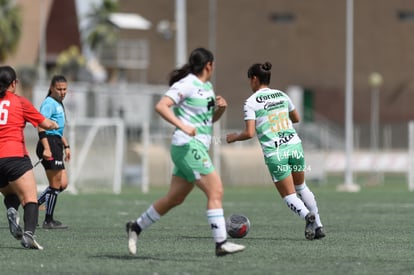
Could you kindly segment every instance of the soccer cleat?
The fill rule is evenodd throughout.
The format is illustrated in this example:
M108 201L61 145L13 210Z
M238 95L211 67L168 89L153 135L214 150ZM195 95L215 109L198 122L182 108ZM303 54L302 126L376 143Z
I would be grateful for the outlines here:
M21 243L24 248L31 249L43 250L43 248L35 239L32 233L33 232L27 231L23 234L21 241Z
M50 221L44 221L43 225L42 226L43 229L64 229L68 228L68 226L64 224L63 225L60 221L54 220Z
M21 240L22 238L23 233L21 228L19 224L19 215L16 209L12 207L8 209L7 210L7 217L8 219L10 232L13 236L15 238L18 240Z
M309 240L313 240L315 237L315 232L314 227L315 217L314 213L310 212L306 215L305 220L306 220L305 233L305 238Z
M326 235L324 231L323 227L319 226L321 227L317 227L315 230L315 237L313 238L317 239L321 239L325 237Z
M226 241L226 242L217 247L215 252L216 254L216 256L224 256L228 254L232 254L243 251L245 248L245 246L241 245Z
M128 249L130 254L135 255L136 253L136 246L139 233L135 230L134 221L128 221L126 225L126 229L128 237Z

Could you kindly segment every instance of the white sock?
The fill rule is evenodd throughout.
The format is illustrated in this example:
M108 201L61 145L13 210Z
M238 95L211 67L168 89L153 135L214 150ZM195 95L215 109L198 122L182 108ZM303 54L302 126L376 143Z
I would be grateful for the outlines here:
M225 223L224 212L222 208L218 209L210 209L206 211L208 222L212 231L213 237L216 243L220 243L225 241L227 238L226 226Z
M315 197L313 193L307 186L305 182L303 184L295 186L296 191L299 197L304 203L309 210L315 214L315 222L319 228L322 225L319 214L318 209L317 203Z
M288 195L283 198L287 205L291 210L302 218L304 219L309 212L308 208L307 208L302 200L297 197L296 193L294 193L289 195Z
M141 230L143 230L147 228L159 220L161 216L160 215L155 209L152 204L140 217L136 220L138 225L140 226Z

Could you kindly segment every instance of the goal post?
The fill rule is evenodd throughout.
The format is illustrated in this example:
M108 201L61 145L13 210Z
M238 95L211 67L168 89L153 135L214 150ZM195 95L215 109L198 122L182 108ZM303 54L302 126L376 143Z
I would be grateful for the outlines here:
M125 148L125 128L124 121L119 118L84 118L74 120L67 125L68 131L68 137L71 147L71 159L68 165L68 174L69 182L68 191L73 193L93 191L110 192L120 194L122 185Z
M408 152L408 165L407 169L408 169L407 175L408 179L408 187L409 191L414 191L414 121L410 121L408 124L408 147L409 145Z

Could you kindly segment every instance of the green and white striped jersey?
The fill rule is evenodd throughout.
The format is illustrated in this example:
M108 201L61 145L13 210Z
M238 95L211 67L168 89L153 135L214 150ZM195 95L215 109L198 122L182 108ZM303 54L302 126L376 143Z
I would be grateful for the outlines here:
M196 134L195 138L204 144L207 149L210 147L213 121L212 122L215 106L215 96L211 82L202 83L194 74L190 74L172 85L165 95L171 98L175 102L174 111L175 115L183 122L188 125L193 125L196 129ZM177 128L174 132L172 140L172 145L183 145L188 143L193 138Z
M264 88L257 91L245 101L244 108L244 120L256 120L256 133L265 157L271 156L277 153L278 149L285 149L288 145L300 143L301 141L292 125L292 122L289 117L289 112L293 111L295 107L288 95L283 92L282 91L268 88Z

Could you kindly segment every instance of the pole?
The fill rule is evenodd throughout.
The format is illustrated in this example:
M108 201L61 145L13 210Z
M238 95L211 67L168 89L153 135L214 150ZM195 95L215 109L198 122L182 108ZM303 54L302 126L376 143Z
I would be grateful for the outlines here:
M372 152L373 151L374 153L379 147L379 139L378 141L379 133L379 89L383 82L383 79L381 74L376 72L374 72L370 74L369 78L369 82L371 89L371 130L370 128L371 134L370 139Z
M183 66L186 62L187 42L186 38L187 34L186 27L186 0L175 0L175 12L176 34L176 68Z
M44 83L46 80L46 21L46 6L45 1L47 0L40 0L39 11L40 21L40 34L39 47L38 68L38 78L41 83Z
M380 180L377 161L378 153L378 146L379 124L379 98L378 100L379 88L374 86L371 90L371 127L370 132L371 130L371 136L370 140L371 144L371 151L373 159L372 176L371 174L370 185L375 185L379 184Z
M345 151L345 176L344 174L345 182L343 185L338 186L338 191L353 192L358 192L361 187L353 182L353 169L352 165L353 147L353 34L353 0L347 0L346 3L346 71L345 80L346 78L345 89Z
M371 144L371 148L373 152L377 152L379 143L378 141L379 127L379 87L372 87L371 92L371 140L370 138Z
M216 21L217 15L216 17L217 11L217 0L209 0L209 38L208 36L209 42L209 48L214 54L216 51ZM215 73L213 70L213 75L214 77Z
M369 79L369 83L371 88L371 111L370 140L371 150L373 161L372 160L373 166L371 180L370 185L376 185L380 183L381 179L377 163L377 158L379 147L379 97L380 87L382 83L382 78L381 74L375 72L370 75Z
M414 191L414 143L414 121L409 121L408 125L409 135L408 134L409 140L409 146L408 157L409 161L408 166L408 187L409 191Z
M142 140L143 138L142 144L143 148L142 159L142 182L141 191L145 194L149 192L149 184L150 186L149 180L150 176L149 175L149 160L150 154L149 149L151 144L150 133L150 126L148 121L144 121L142 125Z
M214 134L212 140L212 144L213 148L212 152L213 162L217 172L220 174L221 166L221 141L222 143L221 136L221 122L220 120L213 124L213 132ZM216 28L217 0L209 0L209 27L208 40L209 50L214 54L216 54ZM211 80L214 84L215 80L215 70L213 70L213 74Z

